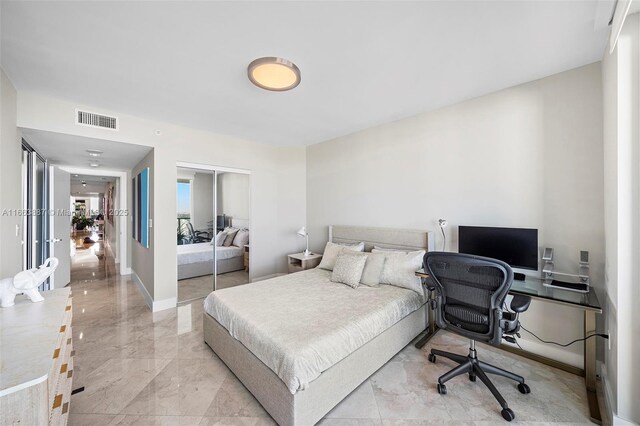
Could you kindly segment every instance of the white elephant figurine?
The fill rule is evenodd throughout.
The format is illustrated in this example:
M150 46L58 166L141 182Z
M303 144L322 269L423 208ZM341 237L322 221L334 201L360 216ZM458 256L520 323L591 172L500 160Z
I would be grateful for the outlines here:
M15 305L15 297L19 294L24 294L33 302L40 302L44 300L38 291L38 287L49 277L53 274L59 263L57 258L53 257L48 259L39 267L23 271L17 274L12 278L8 278L0 280L0 304L3 308Z

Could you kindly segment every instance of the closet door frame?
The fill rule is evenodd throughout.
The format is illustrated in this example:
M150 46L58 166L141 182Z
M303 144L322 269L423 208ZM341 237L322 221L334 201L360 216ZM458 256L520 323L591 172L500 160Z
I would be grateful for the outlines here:
M223 172L251 175L251 170L221 166L180 161L176 163L176 168L185 168L212 171L214 176L213 205L214 218L217 217L217 185L218 173ZM214 252L213 259L214 283L213 288L215 292L217 289L217 262L215 244L213 247ZM249 221L251 225L253 223L251 203L251 179L250 177L249 186ZM253 270L252 269L250 264L249 271ZM249 260L251 263L251 258Z

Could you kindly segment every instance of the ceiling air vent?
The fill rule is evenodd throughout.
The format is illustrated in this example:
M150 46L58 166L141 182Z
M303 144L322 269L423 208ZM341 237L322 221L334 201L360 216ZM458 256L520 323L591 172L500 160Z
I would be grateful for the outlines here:
M114 130L118 130L118 118L79 110L76 110L76 124Z

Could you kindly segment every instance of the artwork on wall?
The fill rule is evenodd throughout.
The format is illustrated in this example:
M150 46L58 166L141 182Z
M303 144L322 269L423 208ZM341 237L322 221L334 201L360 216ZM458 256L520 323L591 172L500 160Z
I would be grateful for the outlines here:
M133 238L139 242L144 248L149 248L149 167L142 170L139 174L132 179L132 188L133 200L131 212L132 214L132 232Z
M113 224L113 210L114 206L113 193L114 187L110 184L108 187L107 192L105 198L105 216L109 223Z

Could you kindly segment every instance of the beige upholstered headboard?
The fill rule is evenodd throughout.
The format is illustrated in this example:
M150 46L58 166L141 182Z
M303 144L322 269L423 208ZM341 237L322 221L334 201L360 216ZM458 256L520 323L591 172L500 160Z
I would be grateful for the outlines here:
M434 251L434 235L432 231L385 228L367 227L334 225L329 226L329 241L336 243L358 243L364 241L365 245L365 251L371 251L374 246L407 250L421 250Z

